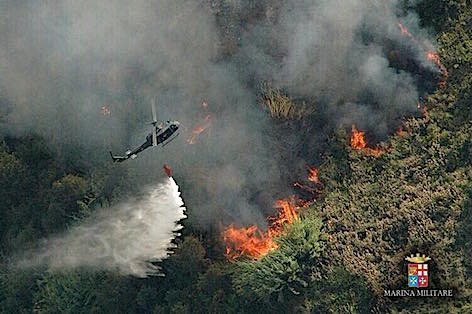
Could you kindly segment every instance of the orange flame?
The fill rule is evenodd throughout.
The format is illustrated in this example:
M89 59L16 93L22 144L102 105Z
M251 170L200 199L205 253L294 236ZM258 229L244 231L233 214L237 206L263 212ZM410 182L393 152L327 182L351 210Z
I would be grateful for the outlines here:
M411 38L412 36L412 35L405 26L403 26L400 22L397 24L400 31L402 35L404 35Z
M443 79L443 81L447 78L448 74L448 72L446 68L442 63L440 59L439 54L436 52L430 51L426 51L425 54L427 59L431 61L436 64L439 68L441 72Z
M423 106L422 109L422 113L424 118L429 119L429 116L426 106Z
M352 128L350 140L350 144L352 148L359 150L366 148L367 145L364 136L364 132L358 131L353 123Z
M318 169L314 167L312 168L308 167L308 175L307 179L312 182L317 183L319 183L318 176Z
M205 118L199 123L198 123L192 131L192 133L187 140L187 143L190 144L194 144L198 136L206 129L211 125L210 115L209 114L205 116Z
M294 197L290 197L292 198L277 200L273 206L280 209L276 217L269 217L268 220L271 221L270 227L268 228L267 232L270 237L275 237L281 234L284 224L289 224L299 217L298 216L296 210L295 201Z
M428 112L426 106L422 105L419 101L417 104L417 108L421 110L423 115L423 117L428 118L429 118Z
M423 49L426 58L438 66L442 75L442 79L438 84L441 88L445 86L445 81L448 77L448 73L447 68L443 65L441 61L438 53L433 51L429 50L425 46L424 44L420 44L417 40L413 38L412 34L409 32L407 28L400 23L398 23L398 27L401 34L413 39L415 43Z
M309 193L313 194L313 196L316 196L320 194L321 190L321 184L318 178L318 169L315 167L309 167L307 164L307 173L308 171L307 180L314 184L305 184L298 182L297 181L293 183L293 186L299 190ZM297 206L300 207L305 207L312 203L312 201L308 201L300 199L298 199L297 202Z
M365 140L364 135L365 133L356 129L355 125L352 125L352 128L350 140L350 145L353 149L362 151L367 155L376 157L380 156L383 152L382 148L377 147L371 148L367 147L367 143Z
M407 132L402 129L404 128L400 125L397 129L395 133L397 136L401 137L405 137L407 134Z
M284 224L289 224L298 218L294 196L287 199L277 200L274 205L274 207L279 209L279 211L275 217L268 217L269 227L265 233L261 231L254 225L247 227L237 228L232 224L226 226L223 232L223 240L225 244L225 256L230 260L234 260L243 255L256 259L266 254L270 251L277 248L277 244L273 240L273 238L281 234L283 230Z
M223 240L226 244L225 252L225 256L229 259L233 260L242 255L250 256L256 258L266 254L271 250L277 248L271 237L262 233L255 225L247 227L236 228L231 224L227 226L223 232Z

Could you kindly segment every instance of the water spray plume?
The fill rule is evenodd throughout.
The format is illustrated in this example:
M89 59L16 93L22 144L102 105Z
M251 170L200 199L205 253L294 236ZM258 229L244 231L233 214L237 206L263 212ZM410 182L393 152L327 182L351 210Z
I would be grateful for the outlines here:
M159 267L152 263L166 258L170 253L169 249L175 246L172 241L182 227L178 222L185 217L185 207L180 195L179 189L173 178L169 177L165 182L150 187L144 191L139 199L130 199L125 202L112 206L73 227L64 234L46 240L38 251L29 252L21 258L18 264L19 267L30 267L45 264L52 270L59 270L85 266L96 269L111 270L116 270L123 274L144 277L159 274Z

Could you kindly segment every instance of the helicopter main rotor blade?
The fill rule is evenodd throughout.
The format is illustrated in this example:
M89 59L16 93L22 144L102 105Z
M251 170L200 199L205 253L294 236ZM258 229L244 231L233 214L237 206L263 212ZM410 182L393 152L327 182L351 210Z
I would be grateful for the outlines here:
M158 122L157 121L156 111L155 104L155 100L153 97L151 102L152 112L152 118L154 123Z

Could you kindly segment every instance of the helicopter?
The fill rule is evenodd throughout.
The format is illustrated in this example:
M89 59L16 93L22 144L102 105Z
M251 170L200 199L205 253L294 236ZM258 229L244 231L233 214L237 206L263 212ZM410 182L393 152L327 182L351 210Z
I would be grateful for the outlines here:
M152 112L152 116L153 120L148 124L152 124L152 131L146 137L146 141L141 145L132 150L127 150L123 156L117 156L113 155L111 151L109 152L112 158L113 162L121 162L125 161L129 159L135 159L139 153L150 147L155 147L159 145L164 146L174 140L180 133L176 133L180 125L179 121L174 121L158 122L156 116L155 102L156 101L152 100L151 105Z

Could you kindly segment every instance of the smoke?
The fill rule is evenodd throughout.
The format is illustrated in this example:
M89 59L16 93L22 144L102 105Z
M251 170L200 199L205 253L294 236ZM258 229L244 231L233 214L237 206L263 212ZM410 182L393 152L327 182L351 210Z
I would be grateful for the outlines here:
M193 1L181 1L178 5L171 1L107 1L64 1L60 3L53 1L1 1L0 10L9 14L2 15L0 38L4 44L0 49L0 88L11 111L6 125L8 133L19 134L33 130L51 139L53 143L70 149L73 145L83 148L111 146L116 147L125 143L142 120L149 119L149 97L161 94L167 89L179 90L174 96L194 93L205 88L197 73L205 74L205 67L215 55L217 38L210 24L211 18ZM101 105L106 105L112 111L110 116L100 115ZM168 118L167 112L163 109L161 118Z
M128 169L137 185L151 182L156 174L149 169L157 169L165 162L171 164L183 187L187 204L196 205L188 220L198 228L230 222L263 225L276 194L291 189L282 174L291 166L273 143L274 126L257 102L259 83L268 81L293 97L303 99L319 113L310 142L298 143L298 134L282 134L281 139L294 139L290 147L319 146L324 133L339 125L355 124L369 134L384 136L392 129L396 119L417 112L416 103L422 92L418 88L418 74L393 66L392 51L396 51L424 67L431 68L418 45L430 45L427 32L420 28L416 14L400 10L400 1L323 0L283 1L206 0L194 1L149 0L57 1L7 1L0 2L0 12L6 12L0 22L0 102L4 123L0 128L3 133L16 136L33 131L47 138L58 153L69 152L73 158L99 164L104 162L110 149L117 153L142 143L148 130L144 123L150 120L150 97L157 97L158 120L180 120L182 135L163 149L150 149L120 166ZM206 114L211 114L211 126L201 134L194 145L188 145L185 139ZM397 23L403 23L415 37L413 41L399 33ZM111 115L104 115L99 111L103 105L110 109ZM209 104L206 110L201 105L203 99Z
M176 222L186 217L184 213L185 209L178 187L173 179L169 178L167 182L161 183L145 190L140 198L130 199L126 202L118 204L101 212L73 227L64 234L45 241L37 252L30 252L17 264L21 267L29 267L44 264L48 265L50 269L61 269L85 266L101 269L117 270L123 274L128 274L140 277L144 277L158 273L159 268L151 262L159 261L167 257L173 245L172 241L176 235L176 231L183 227Z
M412 73L407 69L394 66L396 55L419 64L425 72L433 70L433 63L427 60L424 53L425 47L433 49L427 32L419 28L419 19L415 13L402 11L400 1L318 0L316 1L292 1L286 2L266 1L262 22L256 22L239 33L241 47L236 54L238 60L250 64L245 70L250 71L242 74L249 80L266 80L296 98L305 99L314 106L316 110L326 113L330 118L325 124L340 124L348 126L354 122L375 135L384 136L390 131L399 118L419 112L416 104L423 91L418 90L419 73ZM406 36L399 31L399 23L409 29L415 39ZM248 13L241 5L237 11L241 13L240 18Z
M123 152L129 147L141 144L148 129L144 123L150 120L150 97L157 97L158 120L180 120L184 134L164 149L152 150L153 158L148 158L150 150L141 154L135 164L122 165L134 169L136 184L148 183L156 175L148 170L159 168L164 161L170 163L188 181L196 182L201 179L194 174L209 171L231 175L225 178L217 176L208 183L208 189L213 189L213 181L219 190L215 202L207 197L195 215L197 224L207 225L209 220L215 221L215 210L228 210L231 217L240 217L239 213L247 211L245 222L253 222L257 212L255 204L251 204L246 194L249 187L260 186L266 174L272 174L277 181L276 166L262 142L261 130L265 127L267 118L256 104L256 98L252 90L243 86L238 78L236 66L233 62L217 61L220 49L219 37L214 18L207 6L195 1L143 0L130 2L105 0L101 1L64 1L59 4L53 1L2 1L0 11L10 13L1 21L0 38L5 44L0 47L0 94L5 95L4 104L10 108L3 130L7 134L18 135L33 131L49 139L56 152L69 152L75 158L98 164L108 157L108 150ZM212 116L211 137L189 148L184 140L200 117L202 99L207 100ZM111 115L102 115L100 109L104 104L110 109ZM246 180L252 171L254 179ZM208 179L199 183L205 185Z

